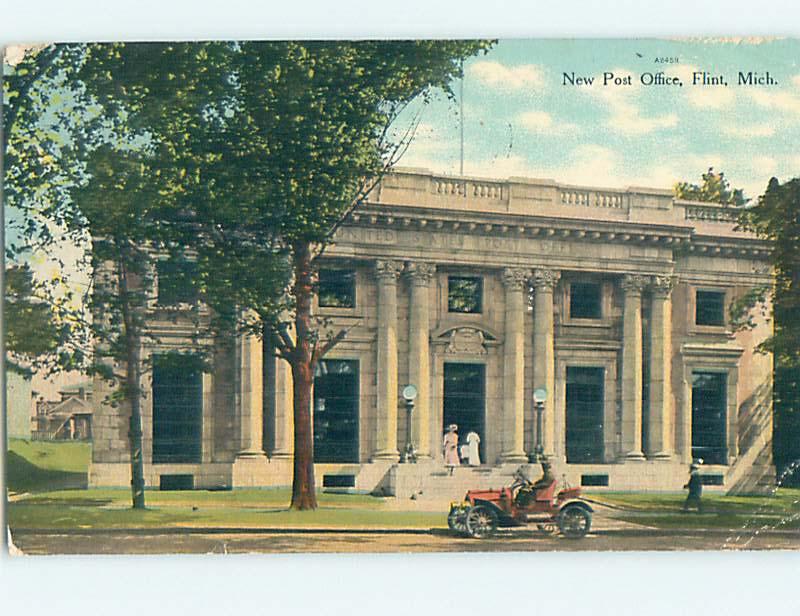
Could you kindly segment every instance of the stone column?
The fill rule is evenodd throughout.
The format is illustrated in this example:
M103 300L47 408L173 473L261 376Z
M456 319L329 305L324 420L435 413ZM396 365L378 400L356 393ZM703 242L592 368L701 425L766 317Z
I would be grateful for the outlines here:
M377 352L376 449L372 458L397 461L399 457L397 446L398 388L397 323L397 278L402 266L398 261L380 260L375 263L378 289L377 311L378 315Z
M414 385L418 391L412 415L412 428L411 441L415 446L419 458L431 458L430 376L429 311L429 285L436 268L433 264L421 262L412 262L407 265L406 273L410 287L408 377L409 383Z
M656 276L653 280L652 291L650 365L650 412L648 428L649 458L670 459L673 451L673 410L671 390L671 370L672 354L671 335L672 331L671 310L671 292L674 279L670 276Z
M262 345L261 340L252 335L243 335L238 338L237 361L239 372L239 383L240 449L236 457L258 457L265 456L263 449L263 394Z
M273 357L274 381L274 392L270 392L274 397L274 447L271 453L271 458L292 458L294 445L293 380L290 364L283 359Z
M524 322L528 285L531 272L525 269L505 268L502 275L505 291L505 318L503 380L503 406L501 462L515 463L528 462L524 450Z
M625 459L636 460L644 459L642 451L642 334L641 299L642 291L648 281L644 275L625 275L621 285L625 293L624 308L622 375L622 454Z
M554 288L560 277L560 272L546 269L535 269L533 276L534 297L533 370L533 389L545 389L547 393L543 422L543 433L542 443L546 457L553 457L556 452L555 413L555 363L554 340L553 296ZM558 451L560 457L566 434L558 434ZM562 420L561 425L563 430L564 423Z

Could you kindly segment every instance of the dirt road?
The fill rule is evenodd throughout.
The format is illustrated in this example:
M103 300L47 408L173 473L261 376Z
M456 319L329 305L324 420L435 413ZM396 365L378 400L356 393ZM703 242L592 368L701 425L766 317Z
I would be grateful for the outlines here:
M709 531L653 532L603 532L592 534L578 541L524 530L502 532L490 539L479 540L457 537L443 531L403 533L303 532L170 533L112 532L89 534L71 534L20 532L14 533L14 542L25 554L120 554L208 553L389 552L422 552L585 551L646 550L795 549L800 548L800 532L774 533L736 538L735 534Z

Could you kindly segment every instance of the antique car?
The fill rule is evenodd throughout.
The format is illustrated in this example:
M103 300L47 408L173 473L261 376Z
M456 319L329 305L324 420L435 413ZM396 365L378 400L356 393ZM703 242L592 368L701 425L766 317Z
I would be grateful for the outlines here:
M590 530L593 510L589 504L581 499L581 489L566 487L556 493L558 482L554 480L549 487L535 490L519 468L510 486L498 489L468 491L463 502L451 503L447 524L451 530L476 538L484 538L493 535L498 528L518 527L535 523L542 532L554 532L557 528L565 538L576 539L585 536Z

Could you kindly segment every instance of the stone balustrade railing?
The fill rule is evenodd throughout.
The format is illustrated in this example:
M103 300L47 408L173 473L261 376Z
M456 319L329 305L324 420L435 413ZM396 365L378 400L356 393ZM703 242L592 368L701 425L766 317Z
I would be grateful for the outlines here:
M604 192L575 189L561 189L560 193L560 204L589 207L614 208L623 208L623 193L609 192Z
M445 196L457 196L479 198L494 199L498 200L504 198L503 183L499 182L478 182L470 180L458 180L443 178L433 178L433 193Z
M685 220L695 220L717 222L734 222L738 219L739 209L713 204L705 205L685 205Z
M631 187L619 190L557 183L552 180L514 177L505 180L439 175L415 169L394 171L386 177L378 194L378 200L386 204L417 204L424 207L474 209L478 211L494 211L515 214L541 214L550 216L583 217L618 221L623 219L681 224L688 222L716 223L728 233L738 233L734 228L739 211L734 207L674 198L673 190L641 187Z

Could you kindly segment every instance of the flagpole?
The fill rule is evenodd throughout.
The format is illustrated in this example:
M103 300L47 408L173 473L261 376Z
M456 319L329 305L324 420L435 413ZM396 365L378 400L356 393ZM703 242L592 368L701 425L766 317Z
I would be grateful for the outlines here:
M464 81L463 58L461 64L460 95L459 97L460 101L460 175L464 176Z

